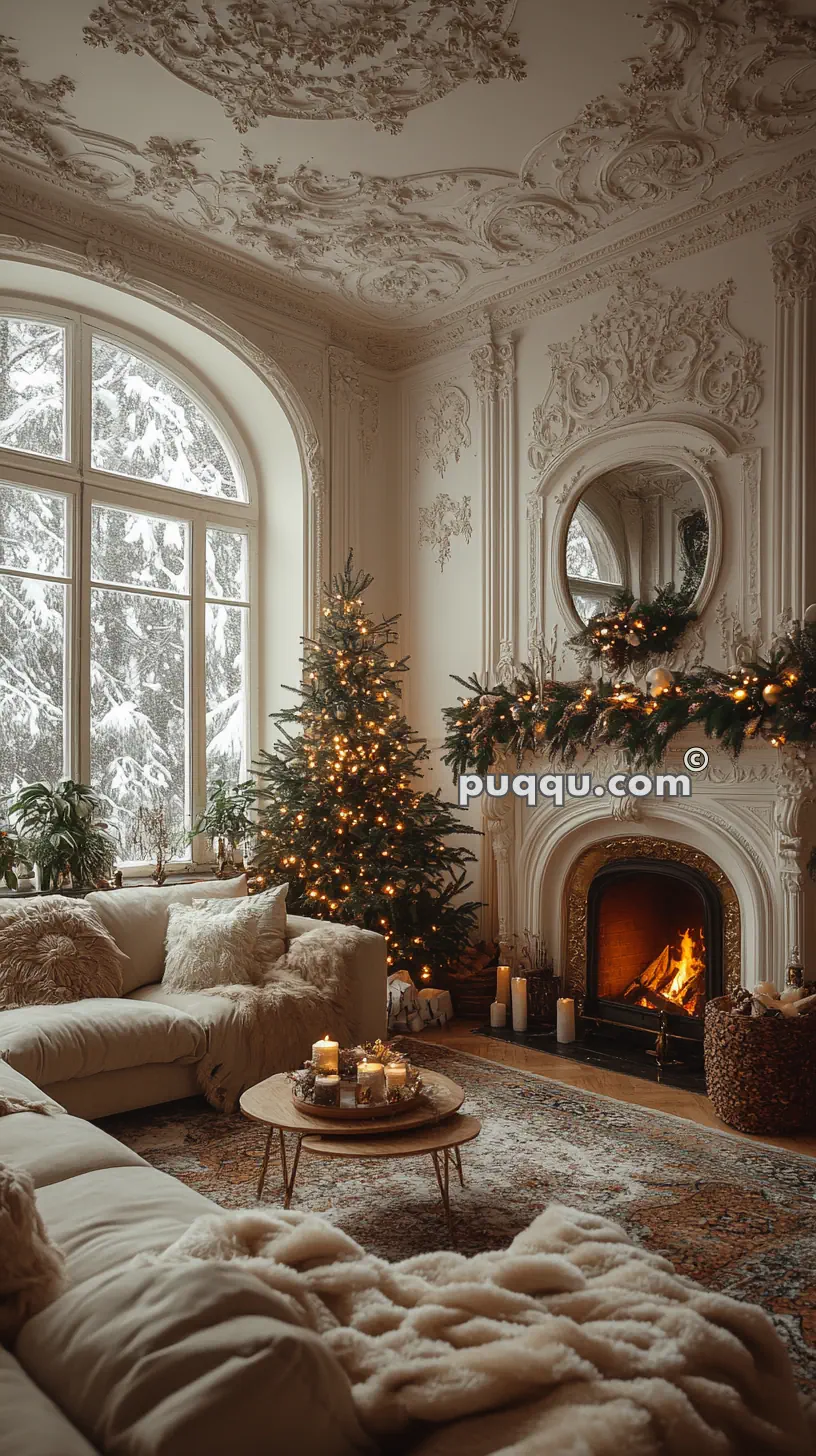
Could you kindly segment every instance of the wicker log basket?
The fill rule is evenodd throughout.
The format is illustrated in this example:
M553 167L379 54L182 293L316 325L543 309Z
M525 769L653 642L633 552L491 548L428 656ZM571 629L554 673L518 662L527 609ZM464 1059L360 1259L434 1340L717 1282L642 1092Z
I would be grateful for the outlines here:
M704 1044L707 1091L718 1117L730 1126L744 1133L785 1134L816 1126L816 1015L804 1015L797 1018L743 1015L735 1011L730 996L710 1000L705 1013Z

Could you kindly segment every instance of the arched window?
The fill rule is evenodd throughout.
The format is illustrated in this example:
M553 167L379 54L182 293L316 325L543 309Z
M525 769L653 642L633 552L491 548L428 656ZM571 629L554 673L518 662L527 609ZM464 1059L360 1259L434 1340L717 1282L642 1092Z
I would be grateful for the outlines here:
M566 543L567 576L573 603L582 621L588 622L592 616L606 610L612 597L625 583L619 556L607 531L597 515L582 502L576 508L569 525Z
M212 778L240 779L248 766L249 626L254 520L241 456L221 410L203 382L140 342L117 334L88 315L0 307L0 795L32 780L68 774L88 780L107 797L120 834L122 862L137 860L134 830L138 807L163 805L184 859L184 836Z

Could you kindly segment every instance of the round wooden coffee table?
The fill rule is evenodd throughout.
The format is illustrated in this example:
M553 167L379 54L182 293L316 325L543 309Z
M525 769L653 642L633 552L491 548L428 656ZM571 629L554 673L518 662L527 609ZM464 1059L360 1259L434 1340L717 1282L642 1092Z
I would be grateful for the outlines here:
M304 1113L293 1100L291 1079L288 1073L277 1074L248 1089L240 1098L240 1110L250 1119L267 1125L269 1129L257 1189L258 1200L262 1197L274 1134L278 1134L284 1194L284 1208L290 1206L301 1149L306 1138L349 1141L360 1139L372 1140L381 1134L396 1138L410 1130L443 1122L457 1112L464 1099L464 1090L444 1075L422 1070L423 1091L406 1113L397 1116L354 1122L340 1122ZM288 1168L285 1136L293 1133L297 1139L291 1173Z
M369 1159L396 1158L430 1155L440 1191L449 1234L454 1239L450 1199L449 1178L451 1162L455 1166L461 1186L464 1182L460 1150L461 1145L476 1138L481 1130L481 1122L473 1116L457 1113L442 1122L404 1132L372 1137L340 1137L306 1136L301 1141L302 1151L326 1158Z

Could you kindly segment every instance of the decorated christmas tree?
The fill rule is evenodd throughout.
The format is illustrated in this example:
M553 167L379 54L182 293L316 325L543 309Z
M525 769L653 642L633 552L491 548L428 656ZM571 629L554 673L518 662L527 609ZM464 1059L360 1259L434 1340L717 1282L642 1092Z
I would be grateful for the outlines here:
M430 757L426 742L413 733L400 709L401 682L408 660L393 658L397 617L376 621L364 611L363 596L373 578L353 571L351 554L344 570L324 592L317 640L304 639L303 680L296 703L274 715L281 737L275 752L263 754L258 776L261 807L256 865L265 879L290 882L289 911L373 929L386 936L390 969L407 968L417 982L434 978L459 958L473 929L478 902L466 901L466 866L475 857L456 840L472 830L464 826L451 805L421 786L422 763Z

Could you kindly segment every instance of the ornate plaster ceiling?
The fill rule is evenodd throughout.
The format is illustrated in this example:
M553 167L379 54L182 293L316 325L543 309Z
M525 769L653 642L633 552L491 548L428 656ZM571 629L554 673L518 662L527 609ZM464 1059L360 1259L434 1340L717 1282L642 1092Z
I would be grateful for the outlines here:
M0 57L0 163L129 219L246 259L351 320L404 327L434 322L466 304L482 306L511 282L544 279L608 239L611 246L644 229L750 186L812 144L816 119L816 11L801 0L649 0L645 16L630 15L625 0L413 0L104 0L92 10L89 0L4 0Z

